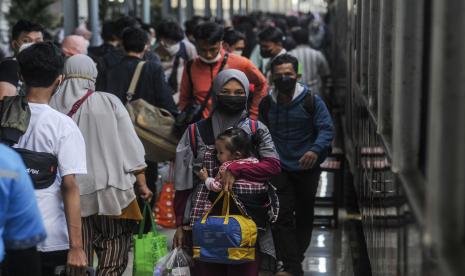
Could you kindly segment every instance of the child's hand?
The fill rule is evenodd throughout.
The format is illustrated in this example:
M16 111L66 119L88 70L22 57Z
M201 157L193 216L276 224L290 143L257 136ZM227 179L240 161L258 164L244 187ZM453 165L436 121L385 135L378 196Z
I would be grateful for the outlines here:
M202 168L197 174L197 176L201 179L199 180L206 181L208 177L208 172L206 168Z

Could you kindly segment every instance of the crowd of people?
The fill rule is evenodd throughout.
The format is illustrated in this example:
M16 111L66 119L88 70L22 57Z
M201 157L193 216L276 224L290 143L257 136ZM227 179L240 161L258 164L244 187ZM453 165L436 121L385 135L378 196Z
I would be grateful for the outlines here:
M227 28L222 20L196 16L181 25L175 21L166 20L153 27L127 16L102 24L103 45L89 48L89 35L72 34L59 41L44 39L44 28L36 23L21 19L11 29L11 47L15 55L0 62L0 140L4 145L0 146L0 275L55 275L56 267L66 267L70 275L82 275L97 255L97 275L122 275L126 269L135 225L143 219L140 206L145 201L155 206L159 163L148 158L125 105L130 101L140 99L171 114L180 133L174 164L174 208L177 224L172 246L182 247L192 254L192 227L208 211L220 191L231 191L239 208L255 222L258 232L255 259L241 264L225 264L196 260L191 275L303 275L301 263L311 239L314 202L321 171L319 167L330 151L334 133L331 115L324 101L325 83L331 72L322 50L325 46L324 24L318 15L308 14L290 16L261 14L235 17ZM19 154L28 168L34 164L44 170L26 170ZM127 97L132 85L135 93Z

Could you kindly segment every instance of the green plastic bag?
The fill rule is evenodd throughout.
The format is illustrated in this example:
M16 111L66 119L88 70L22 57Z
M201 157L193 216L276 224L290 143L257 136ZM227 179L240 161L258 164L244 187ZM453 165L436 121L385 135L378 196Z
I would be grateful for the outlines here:
M153 276L154 267L157 262L168 253L166 236L159 234L156 230L156 225L148 202L144 203L143 219L139 227L139 234L133 236L134 242L134 253L133 276ZM143 234L144 227L146 222L146 214L148 211L152 227L151 232Z

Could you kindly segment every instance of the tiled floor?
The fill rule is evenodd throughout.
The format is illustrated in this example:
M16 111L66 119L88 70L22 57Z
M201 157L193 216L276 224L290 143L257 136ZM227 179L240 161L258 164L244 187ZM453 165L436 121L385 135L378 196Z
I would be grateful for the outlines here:
M311 244L307 250L305 259L302 264L306 276L354 276L352 265L352 258L349 245L348 236L345 230L344 223L340 223L338 229L323 227L315 227L313 231ZM321 177L317 195L321 197L329 195L332 191L333 179L331 174L323 173ZM163 229L159 231L166 235L170 244L175 231L171 229ZM132 252L130 252L129 264L124 276L132 276ZM316 213L325 214L332 210L319 208L315 210ZM345 217L345 212L341 210L340 215L341 219Z

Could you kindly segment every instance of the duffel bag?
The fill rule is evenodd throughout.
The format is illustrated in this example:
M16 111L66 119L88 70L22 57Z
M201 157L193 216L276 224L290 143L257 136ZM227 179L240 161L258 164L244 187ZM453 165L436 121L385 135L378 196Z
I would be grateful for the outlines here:
M214 263L231 264L237 264L255 261L255 252L257 236L257 229L256 225L252 219L246 216L244 212L238 207L241 213L240 215L230 215L230 202L231 197L230 193L222 191L218 196L212 205L211 209L198 221L193 225L193 257L201 261ZM222 216L210 216L210 212L219 201L224 196L222 212Z

